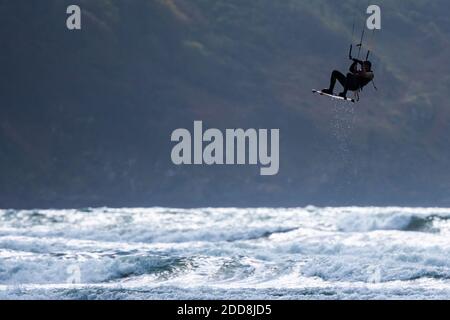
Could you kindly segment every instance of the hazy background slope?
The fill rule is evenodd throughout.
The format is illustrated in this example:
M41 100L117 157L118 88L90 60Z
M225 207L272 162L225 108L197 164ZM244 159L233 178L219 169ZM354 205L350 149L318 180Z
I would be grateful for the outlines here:
M361 102L354 107L341 105L336 108L330 100L311 95L310 89L326 87L332 69L348 69L347 55L353 18L357 12L358 34L363 23L364 4L358 1L191 0L102 0L76 1L83 9L83 31L70 33L65 27L65 8L74 1L0 1L0 207L145 206L270 206L368 204L450 205L449 140L450 134L448 105L450 34L449 4L445 1L375 1L382 6L383 31L376 35L373 60L379 92L368 86L363 93ZM258 167L175 167L170 160L170 134L177 127L191 128L194 120L203 120L206 127L281 128L281 171L276 177L260 177Z

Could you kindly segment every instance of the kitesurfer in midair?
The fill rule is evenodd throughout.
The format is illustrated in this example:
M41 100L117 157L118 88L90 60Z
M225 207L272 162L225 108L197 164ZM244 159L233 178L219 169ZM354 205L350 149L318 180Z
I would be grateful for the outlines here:
M338 95L341 97L346 98L348 90L353 91L359 92L360 90L374 79L374 74L372 70L372 66L371 62L367 60L363 61L356 59L352 58L353 62L349 70L350 72L346 76L339 71L335 70L332 73L329 88L323 89L322 92L327 94L334 95L333 91L337 80L343 86L344 90ZM360 68L357 68L359 64Z

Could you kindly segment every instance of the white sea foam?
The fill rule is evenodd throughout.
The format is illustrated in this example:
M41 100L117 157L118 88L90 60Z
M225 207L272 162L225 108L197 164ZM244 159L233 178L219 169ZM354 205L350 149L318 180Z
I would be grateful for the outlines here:
M28 211L0 210L0 298L92 299L217 298L303 298L372 299L395 298L425 299L430 298L450 298L450 209L436 208L308 208L278 209L265 208L253 209L230 208L180 209L157 208L64 210L34 210ZM73 265L79 269L80 284L68 284Z

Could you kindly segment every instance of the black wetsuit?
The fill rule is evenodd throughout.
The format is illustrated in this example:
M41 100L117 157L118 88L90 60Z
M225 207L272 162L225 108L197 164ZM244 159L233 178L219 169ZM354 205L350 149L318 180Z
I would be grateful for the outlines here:
M351 72L347 74L347 76L336 70L333 71L331 77L329 91L333 92L336 83L336 79L344 87L344 91L340 95L346 96L348 90L352 91L356 91L362 88L372 81L374 77L373 71L363 72L365 71L358 71L357 66L358 64L362 64L362 62L358 60L355 60L349 70Z

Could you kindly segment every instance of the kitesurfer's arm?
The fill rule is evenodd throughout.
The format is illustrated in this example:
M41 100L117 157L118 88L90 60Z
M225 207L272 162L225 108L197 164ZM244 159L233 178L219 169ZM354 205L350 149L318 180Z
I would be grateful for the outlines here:
M357 59L353 59L353 61L354 61L352 65L350 66L349 71L354 74L358 73L357 67L358 63L359 62L355 61Z
M358 64L362 66L360 67L363 67L363 61L353 58L352 57L353 63L350 68L350 72L356 74L358 74L362 72L363 71L359 71L357 67Z
M357 75L365 79L370 81L373 80L374 76L374 73L371 71L365 71L364 66L364 62L360 60L356 59L352 59L354 62L355 63L351 66L355 65L359 64L361 65L361 69L359 72L358 69L355 73L359 74ZM355 69L357 69L356 66L355 67Z

